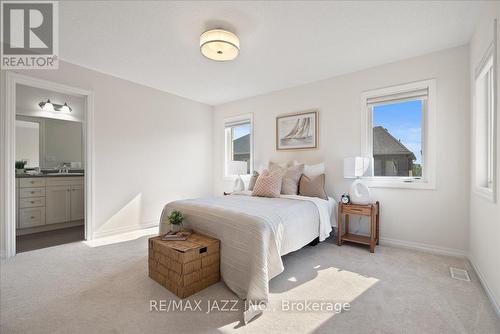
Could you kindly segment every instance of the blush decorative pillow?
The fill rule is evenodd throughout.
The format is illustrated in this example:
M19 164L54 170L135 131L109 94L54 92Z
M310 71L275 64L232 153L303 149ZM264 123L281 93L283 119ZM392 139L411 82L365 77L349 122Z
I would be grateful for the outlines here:
M256 181L253 189L252 196L266 197L275 198L280 196L282 181L282 173L280 170L276 170L269 172L268 170L264 170L258 177Z

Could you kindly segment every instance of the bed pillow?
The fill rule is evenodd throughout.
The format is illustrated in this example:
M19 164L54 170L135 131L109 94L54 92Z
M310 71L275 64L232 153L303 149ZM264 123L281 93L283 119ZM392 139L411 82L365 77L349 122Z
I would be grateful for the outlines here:
M248 186L248 190L252 191L254 188L256 181L259 176L259 173L256 171L255 170L250 178Z
M254 188L253 186L252 196L266 197L275 198L280 196L282 181L282 174L280 170L276 170L272 171L264 170L258 177L256 181Z
M325 173L325 164L323 163L320 163L312 165L304 164L304 170L303 174L309 177L312 177L320 175ZM302 164L297 161L295 160L291 162L291 166L294 166Z
M317 197L322 199L329 200L325 190L325 174L322 174L314 177L309 177L304 175L300 178L299 191L299 195L304 196L313 197Z
M269 166L270 166L269 170L272 171L277 170L281 171L282 175L282 183L281 194L290 195L297 195L298 191L299 181L303 173L304 168L304 164L295 164L288 167L283 164L277 164L270 162Z
M323 163L318 163L320 164L310 165L305 165L303 174L306 176L311 178L312 177L318 176L325 173L325 164Z

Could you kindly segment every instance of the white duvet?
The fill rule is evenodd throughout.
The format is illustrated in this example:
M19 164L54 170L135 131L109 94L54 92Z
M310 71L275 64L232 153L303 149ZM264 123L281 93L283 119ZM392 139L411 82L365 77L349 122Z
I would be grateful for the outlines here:
M267 302L269 298L269 280L281 273L284 269L281 256L301 248L318 237L321 242L329 236L335 220L332 214L335 203L334 199L326 200L317 198L283 194L280 198L251 197L246 192L229 196L175 201L166 205L162 213L160 224L160 234L165 233L169 230L168 214L173 210L180 210L185 217L184 226L200 233L215 237L221 241L221 276L227 286L241 298L253 302ZM249 309L245 313L245 322L257 314L258 310Z

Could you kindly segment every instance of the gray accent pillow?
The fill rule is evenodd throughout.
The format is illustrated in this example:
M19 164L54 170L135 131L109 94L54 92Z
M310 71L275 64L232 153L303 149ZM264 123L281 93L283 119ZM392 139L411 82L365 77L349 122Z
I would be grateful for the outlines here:
M259 173L256 171L254 171L250 179L248 187L248 190L252 191L254 188L256 181L259 176Z
M310 177L304 175L300 178L299 191L299 195L304 196L313 197L317 197L322 199L329 200L325 190L325 174L321 174L321 175Z
M299 188L299 182L301 178L304 169L304 165L295 165L297 166L288 167L283 174L282 185L281 193L287 195L297 195Z
M270 162L269 165L269 170L272 171L279 170L282 175L282 183L281 194L290 195L297 195L298 191L299 181L303 173L304 169L304 164L298 164L287 167L288 164L285 163L281 164Z

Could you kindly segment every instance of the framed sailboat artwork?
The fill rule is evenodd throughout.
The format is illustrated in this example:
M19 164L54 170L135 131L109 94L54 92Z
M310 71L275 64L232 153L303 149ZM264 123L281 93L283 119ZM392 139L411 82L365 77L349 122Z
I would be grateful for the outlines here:
M307 149L314 149L318 147L318 111L306 111L292 114L281 115L276 118L276 150L282 150Z

